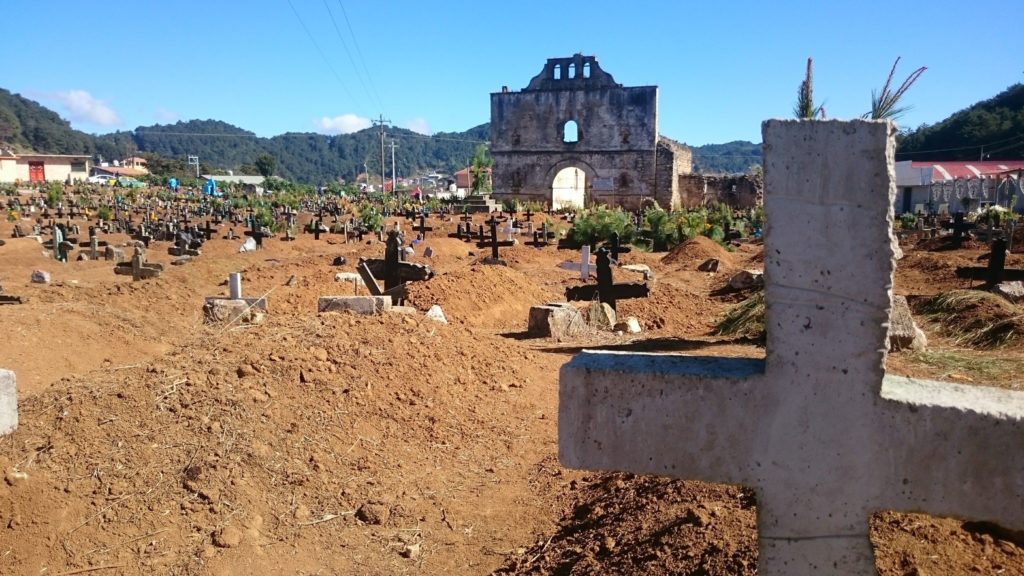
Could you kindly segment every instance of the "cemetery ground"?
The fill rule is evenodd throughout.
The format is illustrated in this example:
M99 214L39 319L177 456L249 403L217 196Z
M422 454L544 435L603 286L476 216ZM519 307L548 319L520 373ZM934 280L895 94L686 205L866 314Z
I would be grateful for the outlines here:
M409 289L417 315L316 314L318 296L353 294L353 284L334 282L337 271L352 272L359 256L381 258L385 246L375 238L347 245L338 235L301 235L292 243L267 238L262 251L238 253L239 239L207 241L201 257L144 282L113 274L108 261L54 262L33 238L11 239L11 224L0 222L0 286L27 302L0 308L0 366L17 372L20 398L20 426L0 443L0 570L4 574L490 574L755 574L757 549L753 492L743 487L565 469L557 460L558 368L584 347L763 358L765 350L755 341L712 336L713 326L727 309L751 294L725 288L731 273L763 267L760 245L746 244L730 253L703 237L666 254L632 251L622 262L649 265L655 276L650 298L619 301L619 315L639 318L641 334L597 333L561 341L532 338L525 332L530 306L564 299L564 288L580 284L577 276L556 266L579 253L520 245L500 251L508 267L479 264L486 251L446 236L456 224L433 221L435 230L410 261L430 264L438 275ZM918 311L929 296L968 285L954 274L956 266L976 266L985 249L925 250L905 243L893 292L907 296L930 343L925 351L890 353L886 368L894 373L1021 390L1024 386L1024 347L1016 342L989 350L966 349ZM993 525L883 511L871 520L878 567L882 575L1024 574L1024 536ZM242 272L246 296L267 296L270 310L263 325L204 325L202 298L226 293L229 272ZM166 242L154 242L149 260L169 264ZM421 313L439 303L450 324L437 323ZM29 283L36 268L53 274L49 285ZM696 271L709 257L721 260L717 274ZM639 281L632 274L616 269L616 281ZM1012 254L1007 267L1024 265L1024 256ZM104 238L118 246L129 238L114 234ZM423 245L435 252L429 261L421 257ZM348 260L344 267L331 264L339 254Z

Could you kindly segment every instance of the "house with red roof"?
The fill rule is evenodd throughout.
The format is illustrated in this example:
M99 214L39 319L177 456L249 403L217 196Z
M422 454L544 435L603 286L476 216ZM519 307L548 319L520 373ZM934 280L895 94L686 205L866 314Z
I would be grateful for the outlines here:
M898 215L905 212L938 213L954 213L964 210L960 199L969 198L973 208L993 204L1010 207L1019 212L1024 211L1024 190L1021 185L1024 172L1024 160L1008 161L990 161L900 161L895 163L897 188L895 210Z

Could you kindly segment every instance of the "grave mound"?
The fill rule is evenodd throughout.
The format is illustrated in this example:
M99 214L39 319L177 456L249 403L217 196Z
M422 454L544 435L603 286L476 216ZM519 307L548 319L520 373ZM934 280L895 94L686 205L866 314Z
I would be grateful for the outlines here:
M522 542L543 526L520 500L530 490L528 477L506 480L506 470L526 470L540 458L535 448L522 446L517 439L551 434L549 420L521 418L521 390L541 371L557 371L558 357L520 361L525 349L511 340L497 356L490 344L428 320L399 317L360 318L340 315L317 318L273 318L265 326L226 337L204 330L193 343L149 364L68 379L22 401L20 429L0 443L0 475L20 468L28 479L0 490L0 513L6 526L0 542L9 553L3 574L29 574L48 566L56 573L78 573L91 566L120 565L124 574L173 573L242 573L258 564L257 574L315 572L320 565L307 554L280 556L265 548L279 544L320 551L332 558L330 573L392 573L401 558L397 548L403 528L418 526L417 538L450 551L432 560L438 573L456 573L481 544L496 549L510 536L465 538L463 528L487 524L494 506L519 527L510 538ZM370 542L357 567L349 559L360 542ZM368 507L380 512L372 520L355 512ZM139 548L125 544L144 537Z
M957 246L952 236L941 236L941 237L922 239L916 243L915 248L919 250L936 252L962 249L963 250L974 250L985 249L987 245L974 239L968 238L963 238L959 246Z
M703 236L698 236L679 245L660 259L662 264L696 269L700 264L709 259L718 259L722 269L735 268L733 254L711 239Z
M1024 331L1024 309L1011 303L1001 296L991 293L978 290L951 290L920 302L917 307L920 312L939 325L943 334L961 345L977 348L990 348L1019 343Z
M526 328L530 308L534 305L555 301L564 301L564 295L539 286L536 281L521 272L506 266L477 265L439 275L426 282L412 283L409 287L408 303L424 311L434 304L440 305L450 322L473 327Z

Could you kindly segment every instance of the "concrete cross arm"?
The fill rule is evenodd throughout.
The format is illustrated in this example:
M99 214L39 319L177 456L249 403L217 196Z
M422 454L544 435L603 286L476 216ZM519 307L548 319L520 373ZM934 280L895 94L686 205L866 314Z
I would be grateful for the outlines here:
M753 426L722 426L723 422L754 422L758 415L758 391L764 371L764 360L585 351L563 366L560 374L559 437L573 442L560 442L560 459L566 466L596 470L617 470L739 484L749 483L754 479L747 472L755 459L756 437Z
M881 390L881 410L875 413L877 426L885 431L886 445L878 448L878 455L884 459L889 477L880 480L891 489L880 503L886 508L992 521L1008 527L1024 527L1024 459L1019 456L1024 443L1024 394L1000 389L914 379L887 375Z

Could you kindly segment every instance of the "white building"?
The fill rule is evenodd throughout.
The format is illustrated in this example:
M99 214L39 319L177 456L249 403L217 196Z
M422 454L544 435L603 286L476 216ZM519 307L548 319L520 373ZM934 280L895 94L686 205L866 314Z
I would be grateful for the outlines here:
M84 181L89 175L91 160L90 156L84 155L19 154L15 154L9 150L0 149L0 182L25 184L52 181L63 182L80 180Z
M1024 192L1022 188L1022 174L1024 170L1024 161L985 161L975 162L953 161L948 162L900 161L895 163L897 190L895 209L897 215L905 212L938 213L955 213L963 210L961 199L969 197L972 209L984 204L996 204L1007 207L1012 201L1014 210L1020 212L1024 207Z

